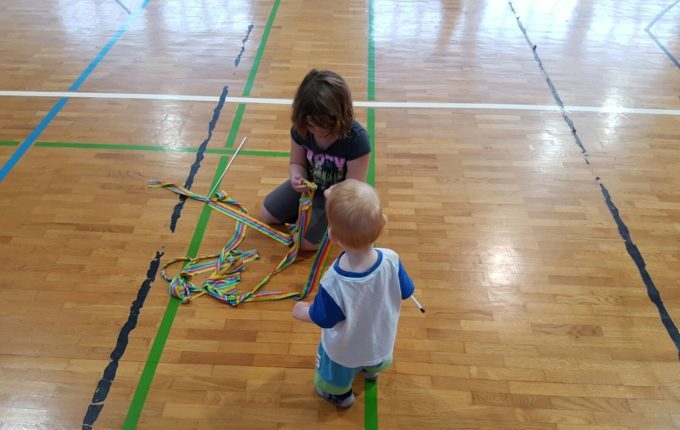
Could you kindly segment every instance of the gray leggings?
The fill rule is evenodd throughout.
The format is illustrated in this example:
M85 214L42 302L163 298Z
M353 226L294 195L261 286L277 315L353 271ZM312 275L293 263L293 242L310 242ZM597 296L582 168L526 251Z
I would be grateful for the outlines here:
M263 203L264 206L271 215L279 221L285 223L293 223L297 220L299 203L301 193L296 192L292 187L288 179L272 191L268 194ZM325 212L325 198L322 192L316 192L312 204L312 211L310 223L307 231L304 237L310 242L316 244L320 243L323 237L327 227L327 220Z

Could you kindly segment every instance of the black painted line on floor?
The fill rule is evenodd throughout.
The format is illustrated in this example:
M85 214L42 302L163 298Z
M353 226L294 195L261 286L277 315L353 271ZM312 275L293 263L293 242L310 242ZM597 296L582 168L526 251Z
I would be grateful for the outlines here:
M677 327L672 320L664 304L660 294L656 286L646 268L646 263L640 251L632 239L628 228L622 218L607 189L597 176L596 181L600 187L606 203L617 225L619 233L626 245L626 249L629 255L633 260L647 289L648 297L656 306L662 322L678 350L678 357L680 360L680 333Z
M222 109L225 103L226 98L228 94L228 86L224 85L223 89L216 107L213 112L213 116L209 124L207 137L200 145L196 154L195 160L190 169L190 171L184 185L187 190L190 190L196 175L200 169L202 161L209 142L211 139ZM174 232L182 210L187 199L187 196L180 196L171 216L170 225L170 230Z
M132 303L127 321L121 328L116 344L110 356L111 360L105 369L102 377L98 383L85 415L82 426L82 430L91 430L104 406L105 401L115 378L119 362L125 352L129 339L129 335L135 327L142 308L157 274L160 264L160 260L163 255L163 250L156 252L155 257L152 261L147 272L147 277L138 290L136 299ZM196 158L191 168L184 186L189 189L193 183L196 174L200 168L200 164L217 123L228 93L228 86L224 85L218 103L213 112L213 116L208 127L208 136L201 144L197 150ZM171 229L173 233L185 200L180 199L173 212L171 219ZM240 59L245 49L245 45L253 28L251 24L245 37L242 41L243 46L237 57L236 65L240 64Z
M115 0L119 5L119 6L125 10L128 15L130 15L132 13L130 9L120 0Z
M666 13L680 2L680 0L676 0L659 13L651 23L645 28L645 32L650 36L655 43L669 59L679 70L680 68L680 63L673 55L659 40L652 32L651 29Z
M618 228L619 233L626 246L626 250L636 266L647 289L648 296L657 308L662 322L675 346L678 352L678 358L680 361L680 335L677 328L666 309L660 294L651 276L646 268L646 263L640 251L633 241L630 232L613 200L609 192L602 182L601 177L596 177L595 181L599 186L607 206ZM590 164L588 160L588 154L578 135L573 122L566 113L562 101L557 92L556 88L549 77L537 52L537 46L532 43L511 1L509 0L508 3L516 19L517 23L532 51L535 59L547 82L553 96L562 113L563 118L570 129L576 143L580 148L586 163Z
M235 67L238 67L240 63L242 56L245 51L245 46L254 27L254 25L252 24L248 26L248 30L246 36L242 40L242 44L241 49L239 53L235 59L234 62Z
M138 290L136 299L132 302L127 320L120 330L117 340L116 345L110 355L110 361L97 385L91 401L87 409L82 426L82 430L91 430L103 408L110 389L115 378L119 362L125 352L129 339L130 333L136 328L138 317L157 274L160 263L160 259L163 254L162 250L156 252L155 258L150 263L146 278L143 282Z
M190 190L196 175L201 167L201 163L204 158L204 154L211 139L226 98L228 94L228 85L224 85L223 89L209 125L207 138L202 142L197 151L195 160L190 169L189 174L183 187ZM181 216L181 212L187 199L187 196L179 196L178 202L174 208L170 222L170 230L174 233L178 221ZM242 45L239 53L234 60L235 68L239 65L243 54L245 51L245 46L255 25L250 24L246 34L242 41Z
M511 1L507 1L516 19L518 25L526 41L531 48L535 59L551 91L553 97L562 114L562 117L569 127L577 145L579 146L584 157L586 164L589 164L588 153L585 147L579 137L573 122L568 116L563 103L549 75L543 65L542 61L537 52L537 45L533 44L528 35Z

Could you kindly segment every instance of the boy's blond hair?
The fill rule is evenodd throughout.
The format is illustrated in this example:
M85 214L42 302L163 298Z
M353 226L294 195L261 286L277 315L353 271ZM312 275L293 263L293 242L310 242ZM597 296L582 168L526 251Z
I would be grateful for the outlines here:
M366 183L352 179L348 179L335 185L329 195L326 202L326 212L332 237L346 247L357 249L369 246L375 242L382 232L385 222L379 195L375 189Z

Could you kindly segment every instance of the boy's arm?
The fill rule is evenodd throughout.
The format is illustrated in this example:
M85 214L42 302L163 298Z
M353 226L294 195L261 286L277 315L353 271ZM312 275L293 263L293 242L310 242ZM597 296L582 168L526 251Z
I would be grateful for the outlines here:
M410 298L413 293L415 289L414 283L408 274L400 261L399 262L399 268L398 275L400 286L402 299L406 299Z
M311 306L306 303L302 302L297 303L293 310L293 317L299 320L312 322L321 327L326 329L331 328L345 319L344 313L323 287L324 286L320 286L313 303Z

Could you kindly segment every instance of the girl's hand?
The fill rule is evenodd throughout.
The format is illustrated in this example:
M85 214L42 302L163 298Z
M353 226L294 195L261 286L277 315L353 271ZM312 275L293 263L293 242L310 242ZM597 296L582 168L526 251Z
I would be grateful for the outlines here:
M304 183L303 178L302 176L296 175L290 179L291 185L293 189L297 192L301 193L307 191L308 189L307 185Z

